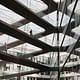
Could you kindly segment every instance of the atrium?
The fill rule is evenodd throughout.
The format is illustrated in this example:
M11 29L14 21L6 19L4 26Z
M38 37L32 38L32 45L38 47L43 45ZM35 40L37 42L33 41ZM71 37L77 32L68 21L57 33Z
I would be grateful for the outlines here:
M80 21L80 0L0 0L0 80L80 80L80 39Z

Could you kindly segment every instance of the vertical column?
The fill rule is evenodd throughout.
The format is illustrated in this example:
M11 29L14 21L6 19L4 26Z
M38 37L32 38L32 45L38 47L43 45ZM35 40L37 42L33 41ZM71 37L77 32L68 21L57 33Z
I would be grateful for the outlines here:
M58 54L57 59L58 71L58 80L60 80L60 75L59 62L60 58L59 47L59 27L58 29L59 21L59 4L58 2L57 14L57 41L58 51L57 49Z

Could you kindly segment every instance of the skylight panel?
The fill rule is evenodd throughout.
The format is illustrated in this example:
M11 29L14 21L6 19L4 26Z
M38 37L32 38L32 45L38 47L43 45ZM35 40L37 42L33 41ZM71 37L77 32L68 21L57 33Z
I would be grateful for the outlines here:
M25 32L26 34L27 32L30 36L30 30L32 30L32 33L33 35L44 32L45 30L39 26L31 22L23 26L18 28L19 29Z
M17 14L11 10L1 5L0 6L0 19L3 20L3 21L9 23L7 24L12 24L25 18L23 18L23 17ZM48 8L46 4L41 1L33 0L19 0L19 2L20 2L28 8L35 13L38 13L47 9Z
M26 54L31 53L42 50L42 49L39 48L28 43L24 43L26 44L22 44L10 49L8 49L9 53L10 51L14 52L18 52L23 55Z
M80 0L78 0L77 7L76 5L75 13L79 14L80 16ZM75 2L76 1L72 2L73 3L68 6L68 10L72 12Z
M78 35L80 35L80 25L76 27L77 28L72 29L72 33L73 32Z
M2 20L7 23L10 24L12 24L24 18L22 17L9 9L1 5L0 6L0 20Z
M43 19L44 19L50 23L54 26L56 27L57 25L57 11L55 11L43 17ZM64 14L62 23L61 27L63 27L68 24L70 17L65 14ZM62 12L59 12L59 25L57 26L60 26L60 24L62 16ZM72 23L74 20L75 19L72 19Z
M38 12L46 10L48 7L45 3L40 0L17 0L20 2L31 10L36 13L38 13Z
M55 46L57 46L57 34L50 34L50 35L40 38L40 40L50 45ZM66 35L63 45L63 46L67 46L72 44L76 42L76 39L75 39L71 37ZM59 46L60 46L64 35L61 33L59 35ZM52 45L52 41L53 41L53 45ZM54 36L54 41L53 39Z
M33 35L41 32L44 32L44 29L37 25L31 22L29 23L24 26L19 28L21 30L28 33L28 35L31 29L33 30ZM56 22L56 17L57 11L51 13L47 15L46 15L43 17L41 17L50 23L54 26L56 27L57 21ZM69 19L70 17L65 14L64 15L62 25L62 27L68 24ZM59 25L60 27L60 23L62 14L63 13L59 12L59 16L60 14L59 19L60 19L59 21ZM74 19L71 20L74 21Z
M42 50L42 49L28 43L24 43L16 46L14 47L11 46L11 49L10 46L7 45L10 44L14 43L16 45L15 41L16 42L19 40L15 38L7 35L5 34L1 36L0 37L0 50L4 50L3 51L5 50L5 46L9 47L8 51L13 51L15 53L16 52L17 54L17 52L26 54L27 53L32 53L33 52ZM5 44L6 42L6 46ZM14 53L14 55L15 55L15 54Z

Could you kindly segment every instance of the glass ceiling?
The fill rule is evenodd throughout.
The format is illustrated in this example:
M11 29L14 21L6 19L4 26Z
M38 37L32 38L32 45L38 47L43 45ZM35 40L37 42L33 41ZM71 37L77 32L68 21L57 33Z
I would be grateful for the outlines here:
M22 26L17 29L20 29L21 31L24 31L25 33L28 33L30 35L30 31L32 29L33 32L33 35L39 34L38 33L44 32L45 30L39 26L31 22L23 26ZM50 23L54 26L56 27L56 11L53 12L43 17L43 19L44 19ZM17 40L15 38L13 38L6 35L1 35L0 37L1 37L1 41L2 43L5 43L5 41L7 41L7 43L10 43L13 42ZM65 40L63 46L66 46L69 45L75 42L75 39L72 39L69 36L66 36L66 38ZM68 21L69 21L69 16L66 15L65 14L63 19L62 26L64 27L65 25L67 25ZM49 35L50 37L46 36L44 38L40 38L40 40L44 41L45 42L45 40L43 39L45 38L48 39L48 42L47 43L50 43L50 46L52 42L51 42L52 40L51 39L52 39L52 34L51 35ZM63 38L62 38L63 37L63 34L60 34L60 44ZM54 46L56 46L57 45L55 41L56 41L56 35L55 35ZM59 21L61 20L62 13L61 12L59 13L60 17L59 18L60 19ZM19 19L19 15L18 15L16 20ZM8 21L9 19L5 21ZM72 19L72 21L75 21ZM14 22L10 20L11 22ZM70 40L73 40L70 42ZM60 22L59 22L60 25ZM12 24L12 23L9 23ZM4 16L4 14L3 15ZM36 26L34 27L34 26ZM66 39L68 39L66 40ZM13 13L14 14L14 13ZM17 14L16 15L17 15ZM2 19L3 19L3 18ZM5 20L5 19L4 20ZM14 21L15 21L15 20ZM47 38L46 37L47 37ZM12 39L11 38L12 38ZM9 39L9 40L8 39ZM8 40L8 41L7 40ZM73 41L73 42L72 42ZM70 42L70 43L69 42Z
M0 20L1 20L11 25L19 21L24 19L23 17L19 15L5 7L1 5L0 6ZM47 3L46 5L43 1L39 0L18 0L19 2L23 4L35 13L37 14L42 12L48 9ZM32 45L28 43L24 43L24 44L19 45L12 48L8 49L8 51L12 51L26 54L28 53L32 53L33 52L42 50L42 49ZM45 32L45 29L44 29L37 25L32 22L30 22L20 27L18 27L18 29L24 32L29 34L30 36L30 30L34 31L32 32L33 34L34 35ZM46 36L42 37L37 40L39 40L45 43L46 43L51 46L57 46L57 34L55 33L51 33L53 34L50 34ZM55 27L57 27L57 22L56 19L57 15L57 11L56 10L54 11L50 12L52 13L44 14L46 15L41 18L43 19L51 24ZM7 44L8 44L12 43L16 41L18 41L18 39L17 39L5 34L1 34L3 35L0 35L0 47L5 46L5 41L6 43ZM75 43L77 40L73 38L70 36L66 35L63 45L64 46L68 46ZM63 21L61 26L63 29L66 25L67 27L68 21L69 23L70 16L66 14L64 14ZM80 26L79 24L76 28L72 29L72 32L76 34L80 35ZM76 8L75 13L76 15L76 12L79 16L80 14L80 2L79 0ZM60 33L59 36L60 36L59 41L59 46L61 45L63 38L64 34L62 33ZM74 2L68 6L68 10L71 12L68 14L71 14L72 10L73 7L75 2ZM59 12L59 24L58 26L60 26L61 16L62 18L62 12ZM72 18L71 22L75 22L75 18L73 16L73 20ZM54 41L52 44L53 38L54 36ZM75 64L77 64L76 62ZM16 65L15 63L14 65Z
M76 12L79 16L80 14L80 0L79 0L75 10L75 14ZM75 0L73 3L68 6L68 10L72 12L74 4L75 4Z
M48 7L43 1L39 0L17 0L20 2L31 10L36 13L38 13L38 12L46 10Z
M12 24L24 18L20 16L9 9L1 5L0 6L0 19L8 23L8 24ZM14 16L16 17L13 17Z
M15 13L11 10L1 5L0 6L0 19L8 23L9 24L10 24L14 23L23 19L23 17L18 15L18 14ZM22 3L31 10L36 13L38 13L47 9L49 7L47 5L40 0L39 1L37 0L17 0ZM36 6L36 4L37 4L37 5ZM6 13L7 13L7 14L6 15ZM15 16L15 17L14 18L14 16Z
M1 11L1 12L5 13L1 15L0 19L4 21L9 21L6 23L11 24L12 24L16 22L17 21L19 21L24 18L22 17L10 10L6 8L1 5L0 5L2 10ZM19 30L24 31L24 32L29 34L30 36L30 31L32 28L33 34L33 35L37 35L36 34L46 31L44 29L37 25L32 22L31 22L27 24L18 28ZM57 11L55 11L43 17L42 18L50 23L54 26L56 27L56 23L58 23L56 21ZM1 35L0 37L0 41L3 46L5 43L6 42L8 44L13 42L17 40L17 39L14 38L10 36L3 34L5 35ZM71 36L66 36L63 46L67 46L74 43L76 40L70 37ZM49 44L50 45L52 45L52 40L53 34L46 36L42 38L40 38L40 40ZM62 27L66 26L69 20L69 15L68 17L65 13L64 15L62 25L61 24ZM57 42L56 38L57 40L57 36L58 35L54 34L54 40L55 38L53 45L53 46L57 46ZM60 24L61 18L62 14L63 13L59 12L59 26ZM63 38L63 34L60 34L60 42L59 40L60 44L59 45L61 44ZM23 43L20 47L21 47L25 45ZM13 50L13 51L16 49L11 49L13 48L9 49L9 50ZM42 6L46 6L43 4L42 2L42 5ZM14 17L12 16L15 16L15 20L13 19ZM44 10L41 8L42 10L39 11L39 12ZM32 50L31 46L30 45L31 50L30 51ZM37 2L35 0L32 1ZM32 8L31 8L32 10L34 9ZM7 16L8 18L9 19L6 18ZM74 19L71 20L74 21ZM20 52L21 51L17 50L18 51ZM7 10L7 15L6 13ZM41 4L40 2L37 3L40 3ZM36 10L36 7L35 8ZM34 49L35 51L35 48Z

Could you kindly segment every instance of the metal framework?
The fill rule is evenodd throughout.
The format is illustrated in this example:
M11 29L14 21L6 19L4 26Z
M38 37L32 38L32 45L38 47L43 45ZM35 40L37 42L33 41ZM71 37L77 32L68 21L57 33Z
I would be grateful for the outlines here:
M43 72L45 71L35 70L31 70L33 71L28 71L17 73L8 75L0 76L0 79L7 79L19 76L19 75L22 76L32 74ZM74 65L72 69L72 67L64 67L64 71L72 71L73 68L73 73L74 72L78 72L78 70L80 66L80 65L76 65L75 67ZM58 68L57 67L52 69L54 70L52 71L55 71L55 68L57 72ZM77 69L77 70L76 71L76 69ZM47 71L46 70L46 72L47 72Z
M60 27L56 28L56 26L53 26L49 23L43 19L41 17L44 15L38 16L39 13L36 14L32 12L32 11L16 0L0 0L0 4L1 4L10 9L21 16L25 18L24 19L15 23L11 25L7 24L7 23L0 20L0 33L1 31L0 35L2 35L4 33L16 38L19 39L19 40L9 44L7 44L8 46L7 48L9 49L16 46L27 42L28 43L38 47L42 49L43 50L32 53L26 54L22 56L16 57L18 56L14 56L4 52L1 52L4 50L5 46L1 46L0 49L0 59L4 60L5 61L11 62L22 65L32 67L37 69L39 70L35 70L27 72L23 72L9 75L3 76L0 77L0 79L15 77L19 75L20 74L21 76L35 73L50 71L58 71L59 75L58 73L58 80L59 80L60 76L60 72L63 71L72 71L72 70L72 67L68 67L64 67L71 54L72 54L74 49L79 47L80 45L79 46L80 40L79 42L80 38L79 35L76 42L76 43L73 44L69 46L65 47L62 46L63 43L65 38L65 35L69 35L72 36L73 38L74 33L70 31L76 26L71 27L71 29L69 29L70 24L73 25L74 25L73 21L71 24L71 20L74 13L74 11L76 7L78 0L76 0L72 13L70 17L69 23L68 23L67 27L66 27L63 29L62 30L61 25L60 23ZM27 59L23 59L26 58L36 56L42 54L47 53L49 52L58 52L58 67L50 67L36 63L29 60ZM55 46L53 47L37 39L40 38L49 34L54 33L58 33L58 39L57 39L59 42L59 33L61 33L63 31L64 35L63 41L62 41L60 49L58 46ZM31 21L33 22L46 30L44 31L46 32L44 32L31 36L24 32L18 29L17 28L26 24ZM62 51L66 51L70 53L65 62L63 66L61 68L59 65L59 51L64 52ZM43 2L47 4L50 10L45 11L45 13L49 13L57 9L58 4L54 2L52 1L54 0L42 0ZM75 66L73 66L74 69L77 67L77 69L79 69L80 65L79 64ZM61 22L62 23L63 16L65 11L64 10L63 8L63 12ZM4 64L7 64L7 62L4 62ZM78 70L74 70L73 71L74 72L75 72ZM76 55L80 55L80 54L77 53ZM3 63L1 62L0 62L1 65ZM71 32L71 35L70 34L69 32ZM64 7L65 9L65 4ZM75 36L74 38L76 39Z
M39 69L43 71L48 70L49 70L51 69L47 66L46 66L32 62L31 60L20 58L16 56L11 55L4 52L0 52L0 59L10 62L16 63L17 64L21 64L22 65L31 67Z
M31 21L44 28L45 30L49 30L53 32L56 32L57 29L50 24L44 20L42 19L30 10L26 7L16 0L10 1L6 1L8 0L4 1L3 0L1 1L0 2L0 3L10 9L19 14L25 18ZM11 4L11 5L10 6L10 4ZM14 5L15 5L15 6L14 7ZM16 9L16 7L17 7L17 8Z

